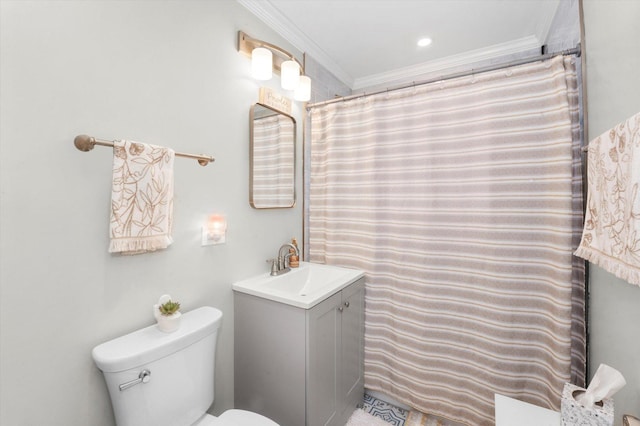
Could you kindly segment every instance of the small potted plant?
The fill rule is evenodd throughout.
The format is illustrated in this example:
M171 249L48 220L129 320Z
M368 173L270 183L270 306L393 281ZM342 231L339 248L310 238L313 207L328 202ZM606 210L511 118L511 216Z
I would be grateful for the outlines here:
M180 303L172 300L170 295L162 295L159 300L158 303L154 305L154 317L156 318L158 327L161 331L168 333L176 331L180 326L180 320L181 314L179 311Z

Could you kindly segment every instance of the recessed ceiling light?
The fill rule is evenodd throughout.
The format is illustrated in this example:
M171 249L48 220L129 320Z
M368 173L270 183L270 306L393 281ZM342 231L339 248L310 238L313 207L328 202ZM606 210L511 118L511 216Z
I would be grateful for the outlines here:
M432 41L430 38L423 38L419 40L418 39L417 45L420 47L424 47L429 45L433 42Z

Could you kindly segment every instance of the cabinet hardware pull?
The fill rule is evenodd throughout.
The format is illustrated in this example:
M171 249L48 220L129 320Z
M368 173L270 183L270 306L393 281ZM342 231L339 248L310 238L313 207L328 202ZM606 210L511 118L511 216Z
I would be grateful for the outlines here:
M344 306L348 308L350 305L349 301L345 301L347 302L344 302Z
M344 309L341 305L339 308L338 306L338 311L341 312L343 312Z

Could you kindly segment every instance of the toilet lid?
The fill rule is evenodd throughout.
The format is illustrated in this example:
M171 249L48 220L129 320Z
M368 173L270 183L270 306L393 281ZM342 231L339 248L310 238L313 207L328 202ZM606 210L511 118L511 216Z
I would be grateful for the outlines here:
M221 421L220 426L279 426L278 424L268 418L253 412L235 409L230 409L232 410L225 411L222 415L218 417L218 421ZM218 426L218 422L214 425Z
M203 416L194 426L279 426L278 424L267 418L256 413L243 410L232 409L225 412L217 418L209 415Z

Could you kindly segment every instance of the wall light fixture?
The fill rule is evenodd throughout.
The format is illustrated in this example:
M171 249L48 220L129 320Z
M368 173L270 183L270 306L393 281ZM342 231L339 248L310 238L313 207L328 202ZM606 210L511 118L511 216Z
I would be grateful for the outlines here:
M207 245L222 244L226 242L226 238L227 224L226 219L223 215L215 214L209 216L202 228L202 244L203 246Z
M281 87L285 90L289 90L294 91L294 98L299 101L305 102L310 100L311 90L311 79L304 75L304 66L291 54L285 50L273 44L260 40L251 37L242 31L238 32L238 51L252 58L252 74L254 78L261 80L269 80L272 75L272 69L281 74Z

